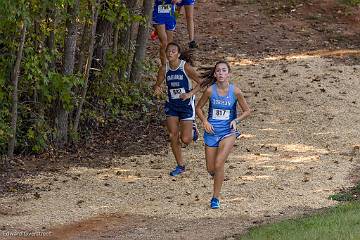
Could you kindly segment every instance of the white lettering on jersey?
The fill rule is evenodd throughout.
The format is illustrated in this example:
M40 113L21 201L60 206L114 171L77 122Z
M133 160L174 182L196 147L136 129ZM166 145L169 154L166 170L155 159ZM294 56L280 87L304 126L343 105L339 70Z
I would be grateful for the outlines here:
M183 80L184 76L185 75L179 74L174 74L172 75L168 75L167 77L167 81L178 80Z
M231 102L229 101L227 101L219 99L213 99L213 104L216 105L230 106L231 104Z

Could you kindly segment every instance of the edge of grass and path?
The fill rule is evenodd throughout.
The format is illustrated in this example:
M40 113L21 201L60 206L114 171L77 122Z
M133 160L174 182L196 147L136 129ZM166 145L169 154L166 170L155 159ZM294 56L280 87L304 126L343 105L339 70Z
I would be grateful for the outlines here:
M339 193L329 196L329 198L341 202L339 205L322 210L312 215L294 219L286 220L276 223L251 228L245 235L239 236L240 235L234 236L235 239L244 240L298 240L302 239L307 240L311 239L322 240L329 240L333 239L340 240L360 240L360 180L353 188L339 192Z

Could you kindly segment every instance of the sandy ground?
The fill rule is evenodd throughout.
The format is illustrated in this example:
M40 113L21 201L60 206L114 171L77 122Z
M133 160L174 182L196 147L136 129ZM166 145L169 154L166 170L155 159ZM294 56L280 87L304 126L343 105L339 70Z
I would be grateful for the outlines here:
M174 159L170 151L153 155L139 156L112 159L114 167L103 169L75 168L60 174L50 173L22 180L38 189L38 194L30 193L20 196L0 198L3 214L0 220L3 235L18 233L49 234L48 239L115 239L158 239L215 239L242 232L250 226L272 219L288 217L331 206L337 203L328 199L329 195L342 188L351 186L348 175L352 168L359 163L359 156L357 152L360 136L359 82L360 66L335 65L331 59L303 56L304 58L289 60L265 60L249 65L235 65L241 62L233 59L233 81L240 85L253 111L253 115L241 125L242 134L226 164L226 179L222 191L222 205L220 210L211 210L208 205L211 195L212 182L205 169L203 139L183 150L189 171L176 179L167 175L174 164ZM112 232L107 238L106 232Z
M32 185L35 191L24 194L14 194L0 197L0 239L234 239L235 235L244 233L249 227L286 218L302 215L337 204L329 196L338 190L354 185L349 178L350 172L360 164L360 65L349 65L328 56L342 56L359 55L359 50L353 46L351 51L338 47L330 50L307 52L312 49L321 50L320 45L312 46L315 40L323 44L323 40L314 29L307 29L311 24L298 21L294 18L270 20L259 12L260 7L244 0L230 10L228 1L220 1L218 10L212 9L213 1L199 1L204 7L199 23L200 67L212 66L213 60L225 57L232 64L233 82L239 85L253 111L252 116L241 124L242 134L226 164L226 180L222 188L221 209L212 211L209 207L212 189L212 180L206 173L203 140L189 146L184 151L188 171L180 177L172 178L167 174L176 164L170 150L153 154L127 157L110 156L111 166L106 168L75 167L63 172L46 172L20 181ZM243 19L239 23L244 31L235 34L225 29L227 23L208 26L204 15L214 19L214 14L228 12L230 24L236 18ZM219 37L215 35L217 25L223 31ZM286 32L291 39L276 38ZM151 43L149 52L154 52L157 43ZM180 26L177 34L184 34L184 25ZM347 29L349 37L358 34ZM324 48L330 43L324 42Z

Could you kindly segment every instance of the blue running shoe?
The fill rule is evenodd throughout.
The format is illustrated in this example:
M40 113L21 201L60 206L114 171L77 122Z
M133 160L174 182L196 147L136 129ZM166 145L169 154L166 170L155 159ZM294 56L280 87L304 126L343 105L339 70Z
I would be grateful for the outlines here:
M210 202L210 206L212 209L216 209L220 208L220 203L219 199L218 199L214 197L213 197Z
M185 172L185 166L183 166L177 165L175 169L174 170L170 172L170 176L174 176L174 177L181 174L181 173Z
M199 132L197 128L197 126L195 122L196 121L193 121L192 130L193 141L196 142L198 140Z

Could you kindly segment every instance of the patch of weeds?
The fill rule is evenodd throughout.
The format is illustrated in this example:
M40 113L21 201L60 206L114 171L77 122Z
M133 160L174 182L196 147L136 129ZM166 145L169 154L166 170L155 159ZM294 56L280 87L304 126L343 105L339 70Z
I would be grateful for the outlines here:
M345 190L343 190L340 192L336 194L332 195L329 196L329 199L342 202L346 202L360 200L360 181L358 184L353 187L349 189Z
M347 5L354 6L360 5L360 0L338 0L339 2Z
M337 194L331 195L330 194L329 199L332 200L343 202L350 201L354 200L354 197L349 193L339 193Z

